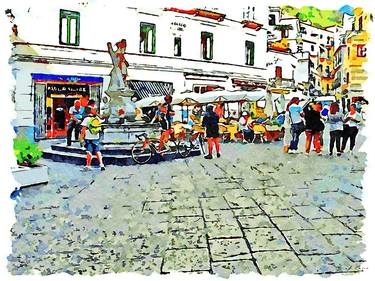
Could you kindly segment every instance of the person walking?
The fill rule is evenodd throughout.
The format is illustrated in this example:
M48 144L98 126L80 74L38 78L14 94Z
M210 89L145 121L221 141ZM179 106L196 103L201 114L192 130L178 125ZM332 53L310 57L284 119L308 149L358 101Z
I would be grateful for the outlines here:
M284 113L284 121L283 125L284 129L283 144L283 152L288 154L289 150L290 143L292 139L291 126L291 122L289 110Z
M202 123L202 126L206 128L206 134L208 145L208 154L203 158L207 159L211 159L214 157L212 156L213 150L213 145L215 145L216 153L217 153L217 157L218 159L221 155L220 151L219 138L219 117L214 111L214 106L210 104L208 104L206 109L207 109L205 114L204 115Z
M353 153L353 150L355 146L356 137L358 133L359 129L359 125L363 122L361 114L357 111L356 106L355 104L351 104L349 112L344 116L344 121L343 138L341 151L344 152L346 148L346 145L349 138L350 140L350 153Z
M290 141L289 152L290 153L297 153L300 134L303 132L305 127L304 122L302 118L304 114L303 111L302 107L299 105L300 101L298 97L293 97L288 104L287 107L286 112L288 110L291 121L291 128L292 140Z
M320 108L319 104L310 103L308 107L305 112L305 117L306 125L305 130L306 138L305 149L305 153L307 156L310 152L311 145L312 141L314 146L316 154L321 154L321 149L320 136L324 129L324 124L321 119L320 112Z
M81 124L82 128L81 133L80 140L84 142L84 146L86 149L86 165L83 169L83 171L87 171L91 170L91 164L93 155L95 155L99 162L101 170L106 170L103 162L103 158L99 148L99 133L101 130L101 120L97 116L94 110L90 107L86 107L85 110L86 117Z
M341 156L341 139L343 131L343 114L339 111L339 107L338 103L335 102L330 105L329 112L327 116L327 122L326 120L327 127L329 131L330 137L329 151L329 155L332 156L334 147L336 144L336 148L337 156Z
M67 146L71 146L72 142L72 134L74 129L75 140L77 141L79 140L80 130L80 123L82 122L83 112L84 114L84 109L85 108L81 107L81 103L80 100L75 100L74 105L69 110L70 120L68 124L67 137Z

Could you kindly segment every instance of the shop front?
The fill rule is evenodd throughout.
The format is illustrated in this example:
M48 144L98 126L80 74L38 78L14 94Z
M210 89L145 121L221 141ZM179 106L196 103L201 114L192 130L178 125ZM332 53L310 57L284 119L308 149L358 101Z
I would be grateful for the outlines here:
M74 105L74 100L80 100L83 107L87 106L88 100L91 99L95 100L97 109L99 111L101 93L103 82L103 77L77 76L58 75L42 74L32 74L34 94L34 135L36 140L66 137L69 119L69 108Z

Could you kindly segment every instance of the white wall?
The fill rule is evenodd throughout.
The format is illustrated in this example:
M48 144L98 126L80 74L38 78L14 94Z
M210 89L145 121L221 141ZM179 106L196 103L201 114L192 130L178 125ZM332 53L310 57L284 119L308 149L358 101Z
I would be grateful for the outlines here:
M65 9L80 12L80 41L79 48L106 50L106 42L112 42L113 44L123 38L127 39L127 53L139 53L139 30L140 22L147 22L156 24L156 56L173 56L173 44L174 32L171 28L171 22L177 22L187 24L182 33L182 58L201 60L200 35L201 31L213 32L214 36L214 48L213 61L223 62L244 65L245 40L253 40L257 49L257 54L262 55L266 44L265 29L258 31L242 27L241 23L228 20L221 22L200 17L196 17L158 9L147 9L141 8L135 9L126 7L125 2L114 9L112 5L102 6L100 15L95 9L95 2L86 7L71 3L58 6L49 6L48 12L40 13L37 5L33 6L28 13L26 8L12 10L16 16L16 22L19 32L19 37L26 42L54 45L59 45L59 9ZM264 61L256 59L255 64L260 67L264 67ZM97 36L92 36L92 30L98 30ZM92 18L99 18L93 22Z

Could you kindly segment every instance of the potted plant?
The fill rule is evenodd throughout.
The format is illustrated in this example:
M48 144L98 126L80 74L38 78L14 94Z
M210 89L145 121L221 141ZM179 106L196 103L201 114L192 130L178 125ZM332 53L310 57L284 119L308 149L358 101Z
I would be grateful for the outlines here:
M37 144L31 142L26 138L22 137L18 137L14 139L14 146L13 144L14 151L17 161L18 166L13 169L12 171L16 181L20 183L21 187L24 187L48 182L48 167L43 165L37 164L37 162L42 156L42 152L39 148Z

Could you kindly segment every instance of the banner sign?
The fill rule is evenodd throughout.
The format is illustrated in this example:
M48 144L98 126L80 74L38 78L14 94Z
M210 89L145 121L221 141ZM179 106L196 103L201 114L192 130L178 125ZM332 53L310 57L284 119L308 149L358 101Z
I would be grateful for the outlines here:
M47 94L89 94L89 85L85 85L65 84L47 84Z

